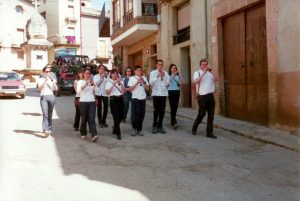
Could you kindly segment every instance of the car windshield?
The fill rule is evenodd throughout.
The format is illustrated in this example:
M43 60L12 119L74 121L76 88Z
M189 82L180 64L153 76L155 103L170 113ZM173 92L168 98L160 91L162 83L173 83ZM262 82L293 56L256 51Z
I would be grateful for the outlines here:
M20 80L19 76L15 73L0 73L0 80L6 80L15 81L19 81Z

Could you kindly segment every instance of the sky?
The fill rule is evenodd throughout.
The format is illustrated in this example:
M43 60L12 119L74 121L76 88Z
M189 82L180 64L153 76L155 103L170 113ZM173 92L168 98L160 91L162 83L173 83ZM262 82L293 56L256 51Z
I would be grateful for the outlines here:
M92 0L92 5L94 9L98 10L102 10L103 5L106 1L106 10L108 8L109 0Z

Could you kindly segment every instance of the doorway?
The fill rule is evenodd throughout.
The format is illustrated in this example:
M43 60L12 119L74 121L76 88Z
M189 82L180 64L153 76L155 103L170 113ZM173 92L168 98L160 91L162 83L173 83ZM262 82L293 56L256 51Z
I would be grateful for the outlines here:
M225 102L225 114L227 117L254 122L258 122L264 124L268 124L268 73L266 31L266 24L265 3L260 4L230 16L223 19L223 44L224 68Z
M184 47L186 48L181 48L181 56L180 73L182 75L184 82L183 86L181 86L181 103L182 107L191 107L192 105L192 98L191 75L191 66L190 51L190 47Z

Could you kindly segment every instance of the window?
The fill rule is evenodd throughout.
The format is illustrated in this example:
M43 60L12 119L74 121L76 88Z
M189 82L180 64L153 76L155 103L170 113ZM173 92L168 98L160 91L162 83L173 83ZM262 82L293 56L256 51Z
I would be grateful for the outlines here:
M69 17L73 19L74 19L74 6L68 6L68 17Z
M24 42L24 29L22 29L18 28L17 31L16 36L16 40L14 41L16 44L20 44Z
M75 28L73 27L68 27L68 36L75 36Z
M152 3L142 3L142 15L145 16L153 16L157 15L157 5Z
M16 13L23 14L24 10L22 6L18 5L15 7L15 9Z
M190 27L190 4L189 2L177 8L177 29L178 31L181 30L185 29L189 27Z
M68 2L73 2L75 0L68 0Z
M17 58L20 60L24 60L24 52L22 51L17 51Z
M115 22L119 20L120 20L120 4L119 0L118 0L114 2L113 5L113 21Z
M133 8L133 0L124 0L124 14L125 14L132 10Z
M43 12L39 14L42 16L45 20L46 18L46 12Z
M43 59L43 55L36 55L36 59L38 60L42 60Z

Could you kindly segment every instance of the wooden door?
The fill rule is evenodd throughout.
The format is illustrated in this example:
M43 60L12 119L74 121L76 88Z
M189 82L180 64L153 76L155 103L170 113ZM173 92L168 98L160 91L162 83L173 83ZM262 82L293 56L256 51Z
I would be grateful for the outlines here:
M265 4L261 4L226 18L223 22L224 58L225 95L225 106L226 116L233 118L266 124L268 121L268 90L267 67L266 29L265 8Z

